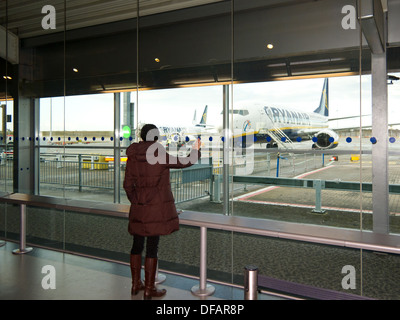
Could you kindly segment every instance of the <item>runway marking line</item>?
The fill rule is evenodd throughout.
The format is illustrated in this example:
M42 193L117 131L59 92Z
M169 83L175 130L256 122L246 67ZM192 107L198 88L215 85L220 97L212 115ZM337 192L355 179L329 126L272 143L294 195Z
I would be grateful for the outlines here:
M245 194L247 195L237 197L232 200L237 201L254 201L252 200L247 200L250 198L257 195L270 191L277 188L280 188L280 186L271 186L252 192ZM327 166L322 168L299 175L294 177L294 179L299 179L304 178L304 177L327 169L335 166Z
M313 209L316 207L312 205L298 204L288 203L276 202L272 202L257 200L244 200L243 201L243 202L248 202L266 205L271 205L288 206L292 207L305 208ZM331 207L325 206L321 206L321 209L326 210L332 210L350 212L360 212L360 210L349 208ZM365 213L371 213L372 215L372 210L367 210L363 209L362 212Z
M235 197L232 201L248 202L269 205L273 205L288 206L304 208L315 208L315 206L313 205L300 204L280 202L266 201L259 200L255 200L249 199L255 196L261 194L268 192L281 187L279 186L269 186L257 191L251 192L243 196ZM308 172L294 177L296 179L301 179L305 177L314 173L320 172L332 167L336 167L329 164L325 167ZM359 212L359 210L350 208L330 207L322 206L322 209L329 210L334 210L350 212ZM367 213L372 213L372 210L362 210L362 212Z

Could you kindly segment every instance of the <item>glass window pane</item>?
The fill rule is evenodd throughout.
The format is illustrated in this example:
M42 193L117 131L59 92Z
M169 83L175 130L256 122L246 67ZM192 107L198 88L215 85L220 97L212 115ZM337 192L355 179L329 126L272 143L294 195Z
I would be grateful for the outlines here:
M400 74L396 72L391 73L389 69L388 90L388 131L389 141L388 150L389 158L388 156L389 168L389 182L390 186L389 193L389 200L390 224L389 229L391 233L398 233L400 232L398 224L398 213L400 212L400 208L398 202L399 195L398 194L398 186L400 181L398 179L397 173L399 161L399 152L398 148L399 140L399 126L400 120L397 108L400 102L400 97L398 88L400 84L397 78L400 78ZM399 63L399 55L395 59L389 61L390 64L394 60L394 63Z
M368 76L359 78L359 31L338 27L336 21L341 21L340 5L329 1L325 3L296 4L271 8L253 6L244 12L240 6L235 9L235 58L234 68L235 80L243 82L233 85L232 120L232 130L235 137L233 159L234 173L242 183L236 183L233 195L233 215L255 215L260 218L360 229L360 207L362 196L360 192L360 166L358 161L361 147L358 139L345 134L354 132L357 136L370 117L370 94ZM253 27L263 30L254 37L244 37ZM282 26L280 17L287 14L291 18ZM352 48L338 53L336 48L342 46ZM251 183L256 176L264 184ZM351 217L348 221L336 218L341 216ZM339 41L329 42L329 37L335 37ZM299 24L306 28L298 28Z
M40 195L54 195L88 199L97 200L101 199L113 202L113 196L109 197L109 193L113 194L113 124L113 93L97 95L87 95L40 99L40 155L41 159L40 172Z

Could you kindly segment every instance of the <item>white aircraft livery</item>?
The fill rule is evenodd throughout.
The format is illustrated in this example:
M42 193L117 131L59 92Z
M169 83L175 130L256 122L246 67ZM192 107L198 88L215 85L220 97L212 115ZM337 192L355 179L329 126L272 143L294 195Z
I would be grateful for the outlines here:
M241 129L243 133L239 136L235 136L235 143L240 142L244 136L250 135L254 135L254 141L267 141L267 147L277 147L278 143L297 142L313 139L313 148L322 149L326 149L335 148L338 144L338 137L337 133L328 128L329 105L328 96L328 79L325 79L322 92L319 107L312 112L305 112L287 108L268 106L251 106L230 110L233 114L233 129L237 130Z
M197 122L196 117L196 112L195 110L194 117L192 122L192 126L177 126L159 125L157 126L160 132L161 136L161 141L167 142L167 143L171 142L181 144L189 142L192 143L196 140L198 136L201 136L202 132L207 132L207 128L209 127L206 122L207 122L207 118L208 106L206 105L203 112L199 122ZM140 124L141 127L144 124Z

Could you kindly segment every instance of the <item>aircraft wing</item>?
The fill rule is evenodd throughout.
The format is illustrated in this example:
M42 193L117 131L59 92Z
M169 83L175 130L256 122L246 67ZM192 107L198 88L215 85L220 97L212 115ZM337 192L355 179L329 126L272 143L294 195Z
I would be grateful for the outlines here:
M344 119L359 118L361 117L358 115L356 115L354 116L339 117L337 118L329 118L328 121L342 120ZM367 115L362 115L362 117L371 116L371 114Z

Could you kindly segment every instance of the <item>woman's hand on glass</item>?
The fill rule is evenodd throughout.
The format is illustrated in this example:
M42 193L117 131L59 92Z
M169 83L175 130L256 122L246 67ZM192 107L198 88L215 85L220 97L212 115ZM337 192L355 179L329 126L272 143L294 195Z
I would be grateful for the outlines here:
M198 138L193 145L193 149L195 150L199 150L201 147L201 142L200 138Z

